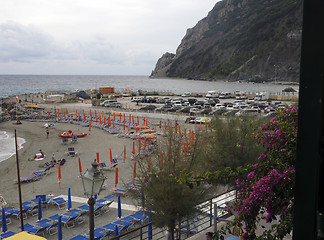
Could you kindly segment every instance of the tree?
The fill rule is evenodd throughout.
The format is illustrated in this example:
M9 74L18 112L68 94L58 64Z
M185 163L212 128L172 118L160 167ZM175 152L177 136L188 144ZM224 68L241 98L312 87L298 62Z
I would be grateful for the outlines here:
M155 153L150 155L149 158L138 160L140 172L137 176L141 186L141 191L131 190L132 196L137 200L139 206L143 198L142 191L145 198L145 208L153 212L152 220L154 225L158 227L167 227L171 233L172 239L174 239L174 230L177 224L180 224L182 220L194 215L199 209L197 205L203 201L208 191L208 188L200 186L189 188L185 185L178 182L177 179L181 176L184 169L194 170L197 164L194 152L196 143L191 142L192 147L189 154L183 147L188 141L189 135L186 139L183 132L180 134L177 124L174 128L170 127L165 139L156 146ZM195 141L200 138L195 134ZM191 136L189 141L192 141Z

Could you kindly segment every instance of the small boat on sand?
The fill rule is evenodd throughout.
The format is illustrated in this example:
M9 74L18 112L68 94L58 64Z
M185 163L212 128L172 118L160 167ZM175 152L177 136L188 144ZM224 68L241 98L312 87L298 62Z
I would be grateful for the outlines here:
M67 132L63 132L63 133L58 135L59 137L66 138L72 138L74 136L79 137L77 138L82 137L84 137L88 134L84 133L74 133L70 130Z

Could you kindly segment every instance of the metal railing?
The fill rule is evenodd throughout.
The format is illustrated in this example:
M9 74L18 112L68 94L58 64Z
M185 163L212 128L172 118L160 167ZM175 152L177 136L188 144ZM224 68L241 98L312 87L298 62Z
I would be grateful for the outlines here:
M175 235L176 233L175 239L185 239L205 229L214 225L215 220L223 216L230 214L224 210L227 202L233 201L236 197L236 190L231 190L227 192L216 196L207 200L199 205L200 212L196 214L196 216L186 220L182 222L176 227ZM149 227L152 223L151 221L150 223L146 223L138 227L132 229L126 232L122 233L117 236L109 237L110 240L116 239L125 240L140 240L153 239L155 240L164 239L166 230L164 229L153 227L150 232Z

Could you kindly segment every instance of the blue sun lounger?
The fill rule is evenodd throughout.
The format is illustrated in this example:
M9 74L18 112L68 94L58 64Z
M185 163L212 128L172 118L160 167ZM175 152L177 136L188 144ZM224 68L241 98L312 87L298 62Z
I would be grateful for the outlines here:
M103 228L107 231L115 232L115 228L116 224L110 223L101 227ZM120 226L118 225L117 224L118 229L118 233L119 232L124 228Z
M97 228L95 229L94 230L94 239L96 240L100 240L107 236L107 232L106 229L102 228ZM90 234L91 233L87 233L86 235L85 233L85 236L89 236Z
M78 235L72 238L69 239L71 240L87 240L91 239L87 237L82 235Z
M129 222L122 219L120 219L115 221L114 220L113 224L121 227L121 230L120 231L126 230L127 229L135 225L134 224L134 223Z
M11 231L6 231L8 232L2 233L0 235L0 239L4 239L12 236L16 234L17 233L15 233Z
M36 235L37 234L44 232L46 229L46 227L41 227L37 226L27 223L25 224L24 225L24 231L26 231L28 233ZM22 228L20 227L19 227L20 229Z
M61 215L57 214L50 217L48 218L54 221L58 221L59 217L62 216L61 220L63 225L68 228L71 228L75 226L75 219L80 216L77 214L70 213L72 214L68 215L63 215L65 214Z
M59 209L61 209L65 207L66 205L66 200L60 197L52 199L53 203L57 205Z

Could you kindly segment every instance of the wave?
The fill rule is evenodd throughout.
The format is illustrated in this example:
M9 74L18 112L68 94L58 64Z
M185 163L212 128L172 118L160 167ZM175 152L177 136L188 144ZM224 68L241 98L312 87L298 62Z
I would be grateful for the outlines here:
M15 141L14 134L6 132L7 131L0 131L0 162L1 162L8 159L16 153L15 145ZM27 141L23 138L19 137L17 139L18 145L18 149L19 149L23 148L23 144Z

